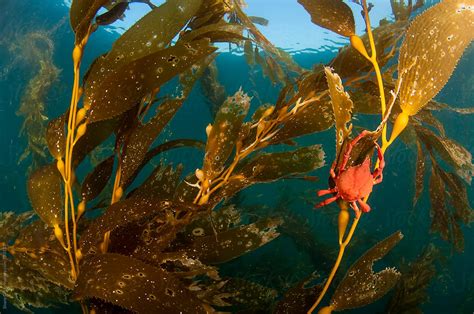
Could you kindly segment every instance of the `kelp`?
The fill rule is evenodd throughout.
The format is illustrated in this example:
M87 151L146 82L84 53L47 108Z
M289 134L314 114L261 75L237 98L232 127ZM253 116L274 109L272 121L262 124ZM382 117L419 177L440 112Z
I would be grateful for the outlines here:
M404 110L405 95L397 103L395 93L427 85L430 92L436 87L413 76L411 71L425 71L426 63L412 58L422 51L432 60L439 60L440 45L425 38L446 35L444 26L459 20L452 11L440 12L456 5L454 0L444 1L414 20L410 27L397 64L394 59L408 24L409 17L422 3L391 1L396 22L383 21L372 32L367 15L368 34L357 37L351 8L341 1L299 1L310 14L314 23L351 39L351 45L342 48L328 65L317 65L305 71L295 63L289 54L275 47L254 24L267 25L268 19L246 15L243 1L212 0L192 1L167 1L158 7L146 1L73 0L71 8L71 25L76 37L73 57L75 74L70 108L49 123L43 138L55 163L49 163L33 172L28 181L28 192L33 208L41 219L30 223L30 214L0 216L1 240L8 254L2 255L12 275L0 290L19 308L48 306L56 301L76 300L81 302L84 311L148 313L151 309L167 313L224 311L293 313L307 311L315 297L325 293L324 286L312 284L320 269L326 269L334 251L314 237L310 223L291 212L287 203L263 210L237 205L246 195L238 192L254 184L289 179L318 180L312 173L325 165L323 146L312 144L301 146L298 138L326 130L336 125L336 163L340 163L350 139L352 114L381 113L380 95L393 98L395 116ZM423 195L424 173L430 173L431 229L462 250L464 238L461 227L473 221L465 183L470 181L473 169L470 151L447 136L443 123L432 112L436 110L449 110L459 113L471 113L470 108L458 109L428 99L427 103L409 123L405 139L417 144L415 201ZM375 302L396 284L401 276L393 267L374 273L373 263L384 256L402 238L398 232L376 245L351 266L332 297L329 310L351 309ZM258 65L273 84L283 85L276 101L270 105L253 93L260 106L253 112L252 99L242 88L229 97L217 77L215 41L241 46L249 66ZM312 267L285 274L267 274L279 266L271 259L262 274L235 275L233 267L239 267L246 255L265 246L264 253L287 240L296 242L296 248L311 257ZM81 80L79 71L81 58L90 35L101 25L110 25L123 16L130 2L147 3L151 10L116 40L109 52L97 57ZM196 130L196 134L207 134L205 143L197 139L171 137L163 132L184 105L198 80L211 107L211 122L205 130ZM397 284L391 310L422 300L431 268L416 271L430 260L427 254ZM377 129L361 139L350 153L348 167L355 166L372 155L376 141L393 117L390 109ZM189 170L188 160L155 160L159 154L176 148L201 150L203 155L198 169L182 178L182 173ZM448 69L435 82L446 81L465 44L457 35L447 39L454 50ZM441 29L432 34L420 31L432 16ZM414 292L415 302L406 295L414 277L424 279ZM375 49L378 57L369 58L360 51ZM465 17L472 13L467 7L458 13ZM365 1L356 1L368 12ZM273 258L273 251L259 258ZM72 299L65 298L72 289Z
M360 307L372 303L384 295L395 286L401 275L395 268L387 268L374 274L373 267L374 262L382 258L403 238L403 235L398 231L375 245L370 249L349 268L341 282L332 296L329 307L333 311L338 311Z
M398 71L400 74L401 84L399 97L402 109L409 115L414 115L432 99L442 88L448 80L465 49L473 39L472 10L467 4L454 0L440 2L420 15L411 23L400 51ZM441 65L433 68L432 64Z
M402 271L402 275L394 289L394 293L389 302L387 303L385 311L387 313L400 313L404 314L413 313L422 313L421 305L425 303L429 300L427 289L436 277L437 271L435 263L440 257L440 251L432 244L425 247L419 256L413 261L406 265Z

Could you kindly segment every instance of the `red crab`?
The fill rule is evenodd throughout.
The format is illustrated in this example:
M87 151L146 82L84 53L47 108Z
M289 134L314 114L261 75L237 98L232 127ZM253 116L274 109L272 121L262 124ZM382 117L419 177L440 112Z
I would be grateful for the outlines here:
M364 131L349 143L345 152L337 174L335 173L336 163L335 161L330 170L330 174L335 183L335 187L330 189L322 190L318 191L316 195L321 196L335 193L335 195L323 201L316 205L317 208L324 206L335 201L339 198L349 203L359 218L360 210L357 204L359 204L363 212L369 212L371 208L363 199L371 193L374 184L380 183L383 178L383 169L385 165L383 154L379 145L375 141L374 143L377 149L379 165L377 169L372 174L370 167L370 158L368 157L359 165L346 168L347 163L350 157L350 153L357 142L370 132Z

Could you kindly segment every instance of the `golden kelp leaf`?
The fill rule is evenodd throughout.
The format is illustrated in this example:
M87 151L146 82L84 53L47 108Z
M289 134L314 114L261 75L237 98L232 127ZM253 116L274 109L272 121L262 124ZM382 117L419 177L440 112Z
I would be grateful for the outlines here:
M31 218L34 214L34 212L30 211L19 214L9 211L7 212L0 212L0 243L4 243L8 244L11 240L15 239L20 231L23 227L24 223Z
M120 306L136 313L149 313L150 309L162 313L175 313L179 310L185 313L206 313L202 302L171 274L164 271L160 268L154 267L131 257L110 253L91 256L86 259L79 275L73 295L73 299L82 300L89 298L98 298Z
M430 231L439 233L445 241L449 241L450 233L449 227L450 221L448 210L446 206L445 187L444 183L437 170L436 167L432 167L431 175L429 184L430 190L431 214L430 214L432 221Z
M443 87L447 82L464 51L474 38L474 11L473 6L462 0L446 0L437 4L415 18L409 27L405 40L400 50L398 71L399 77L402 81L399 94L400 103L403 110L410 115L414 115L434 97Z
M345 276L337 288L330 302L332 309L336 311L361 307L372 303L382 297L391 289L395 286L401 275L395 268L387 268L374 274L373 267L374 262L385 256L403 237L402 232L398 231L378 243L370 249L350 267Z
M353 104L348 93L344 92L344 87L338 74L332 72L331 68L325 67L325 72L328 84L335 119L336 135L336 155L338 154L345 139L349 137L352 127L350 123L352 115Z
M128 183L130 178L140 166L145 158L147 151L164 128L180 108L186 98L175 98L166 101L157 108L157 114L146 123L138 125L135 129L133 129L127 138L123 150L121 164L122 181Z
M109 0L73 0L71 4L70 13L70 22L73 29L76 35L76 39L75 43L79 44L86 35L95 16L101 7L106 4Z
M54 231L46 225L40 220L36 220L21 231L13 246L9 250L17 262L24 267L38 272L49 281L55 284L69 289L73 289L74 283L70 277L70 264L66 252L54 235Z
M81 193L83 200L88 201L92 200L100 194L107 184L112 174L114 162L114 154L104 160L94 168L92 172L87 175L82 184Z
M288 119L277 133L272 137L271 142L274 143L279 143L284 142L290 139L309 134L326 130L332 126L334 122L334 116L328 100L322 100L320 101L316 101L312 103L300 110L299 110Z
M147 179L140 186L130 193L129 197L147 198L150 195L161 198L166 199L171 199L175 191L178 184L179 180L183 167L184 166L180 165L175 169L171 166L164 167L160 165L161 166L156 167Z
M349 37L355 34L355 21L350 7L341 0L297 0L304 7L311 17L311 21L315 24L344 36Z
M279 219L265 219L249 225L241 226L218 233L217 236L213 234L207 236L195 237L194 240L186 250L189 256L195 257L205 264L218 264L227 262L238 257L254 250L277 238L279 234L275 229L283 222Z
M112 118L128 110L141 101L143 97L175 76L185 71L195 63L209 55L217 49L210 46L208 40L200 40L193 42L183 44L179 43L174 46L155 52L130 62L119 68L111 67L107 66L102 68L104 70L101 77L93 77L89 74L88 83L85 88L85 95L84 102L91 105L89 120L93 122Z
M54 163L42 167L33 172L29 178L27 188L30 201L33 208L40 218L49 226L58 225L63 223L62 218L63 202L61 189L62 183L62 178Z
M56 159L63 157L65 153L66 139L66 130L65 132L66 127L67 119L69 115L67 110L66 113L54 119L49 122L46 131L46 139L48 146L48 148L52 156Z
M415 205L421 194L423 190L424 186L425 159L426 157L422 149L421 143L417 140L417 159L416 163L415 182L415 193L413 201L414 206Z
M206 147L206 151L203 164L203 170L206 178L213 178L222 171L225 163L229 157L233 150L242 124L244 119L247 114L250 104L250 99L242 90L238 90L232 97L228 97L226 101L220 107L208 136Z

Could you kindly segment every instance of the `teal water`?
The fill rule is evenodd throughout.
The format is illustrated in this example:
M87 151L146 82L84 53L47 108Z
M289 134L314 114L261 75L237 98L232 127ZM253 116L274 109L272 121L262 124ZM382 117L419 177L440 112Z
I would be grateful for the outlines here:
M362 220L356 235L357 241L349 248L342 266L344 270L371 246L397 230L401 230L406 237L376 268L399 265L402 260L413 260L429 242L441 249L444 261L437 265L437 275L429 286L429 299L423 306L424 313L474 313L474 273L472 269L474 258L474 230L464 226L465 250L462 254L454 252L451 246L429 232L430 219L429 214L428 181L415 209L413 203L416 150L400 142L393 145L387 157L387 165L383 184L377 187L370 201L373 211ZM0 6L0 211L22 212L30 209L26 188L28 161L18 164L18 159L26 146L26 137L19 135L23 120L16 113L27 83L37 68L36 60L28 58L28 44L20 41L27 33L33 31L46 33L54 42L53 62L61 70L59 78L46 97L45 115L53 119L68 107L72 80L72 62L70 57L74 37L67 20L68 8L56 1L1 0ZM336 206L315 211L305 199L309 197L316 201L313 191L325 188L329 166L314 173L320 178L318 182L283 180L275 183L252 186L239 195L239 205L244 207L265 206L268 212L279 206L305 222L317 248L310 252L294 238L284 235L262 248L223 266L220 272L243 278L251 278L281 291L307 276L317 268L321 282L331 267L337 245L336 232ZM249 69L243 56L224 49L217 59L220 80L229 95L241 88L253 97L252 109L263 103L275 103L281 86L272 86L269 80L262 77L260 68ZM197 84L191 95L166 132L165 138L187 138L206 139L205 127L212 120L208 105ZM472 106L473 90L474 50L470 45L449 82L436 99L461 108ZM443 122L447 135L465 146L470 152L474 153L474 115L461 115L449 112L441 112L436 115ZM88 44L83 64L83 72L96 57L109 49L117 35L100 29ZM202 153L195 151L178 151L162 155L166 160L174 163L185 162L185 174L202 165ZM334 156L334 129L299 139L300 144L322 143L326 154L326 163L330 164ZM294 58L297 63L306 68L331 60L334 51L297 53ZM390 297L390 293L376 303L358 310L346 311L356 313L383 313L385 305ZM61 308L42 310L37 313L63 313L72 309ZM15 309L8 304L2 313L17 313ZM373 125L375 120L363 117L358 121ZM473 187L467 186L470 199L474 197ZM249 71L253 71L253 81L249 80ZM21 47L11 51L11 48L16 43Z

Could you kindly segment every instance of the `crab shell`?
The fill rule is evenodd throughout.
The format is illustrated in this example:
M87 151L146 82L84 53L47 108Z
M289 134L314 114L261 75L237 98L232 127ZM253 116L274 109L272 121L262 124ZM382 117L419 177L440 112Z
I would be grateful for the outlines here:
M335 182L339 196L344 200L348 202L352 202L365 197L371 193L373 188L374 182L373 175L370 169L370 159L366 158L362 164L356 166L350 167L346 169L336 176Z

